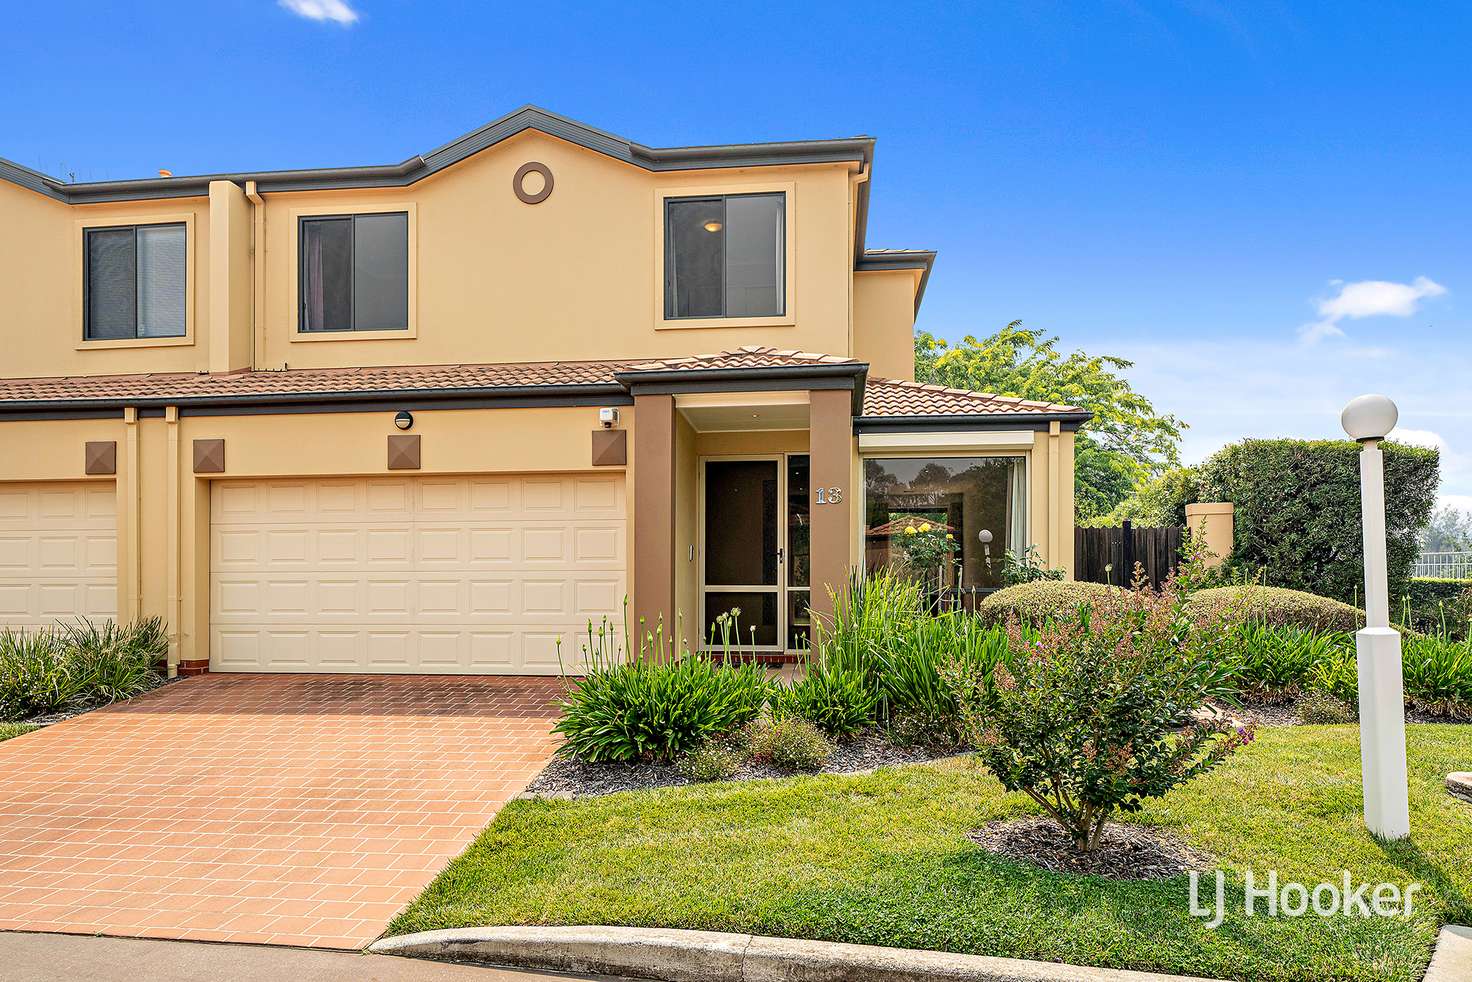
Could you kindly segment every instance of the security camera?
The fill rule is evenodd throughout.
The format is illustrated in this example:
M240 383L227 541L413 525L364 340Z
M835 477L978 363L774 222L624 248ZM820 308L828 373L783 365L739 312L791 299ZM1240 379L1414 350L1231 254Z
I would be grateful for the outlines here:
M599 409L599 420L603 427L607 428L611 428L619 422L619 409L610 407Z

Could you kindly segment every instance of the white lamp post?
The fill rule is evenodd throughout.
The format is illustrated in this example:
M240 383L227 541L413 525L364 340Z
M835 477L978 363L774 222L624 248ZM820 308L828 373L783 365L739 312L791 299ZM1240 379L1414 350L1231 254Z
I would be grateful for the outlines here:
M1344 409L1340 420L1347 435L1363 444L1360 457L1366 624L1356 635L1364 812L1366 825L1373 834L1388 840L1409 836L1408 791L1400 634L1389 626L1383 461L1380 443L1395 426L1399 413L1392 400L1382 395L1363 395L1352 400Z

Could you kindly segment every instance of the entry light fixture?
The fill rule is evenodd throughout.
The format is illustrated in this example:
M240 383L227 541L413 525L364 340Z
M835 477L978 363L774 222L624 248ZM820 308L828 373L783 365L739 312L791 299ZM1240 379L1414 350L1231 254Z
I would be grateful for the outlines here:
M720 232L723 226L720 221L712 219L705 222L703 225L704 230L710 233Z
M395 426L401 430L408 430L413 426L414 419L411 413L407 411L399 411L395 416L393 421Z

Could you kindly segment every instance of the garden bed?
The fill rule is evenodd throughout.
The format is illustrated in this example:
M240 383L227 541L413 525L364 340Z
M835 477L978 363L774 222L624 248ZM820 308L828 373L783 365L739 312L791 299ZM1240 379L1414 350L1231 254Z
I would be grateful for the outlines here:
M1009 794L970 756L849 776L832 775L674 787L573 801L514 801L390 928L390 934L477 925L600 924L701 929L942 950L1214 977L1291 980L1420 978L1440 924L1472 919L1472 862L1465 804L1445 792L1444 777L1472 760L1472 725L1411 726L1408 732L1412 839L1387 846L1368 836L1361 819L1359 737L1352 727L1271 728L1212 773L1146 805L1130 822L1164 830L1227 871L1228 919L1215 931L1188 913L1188 879L1118 880L1054 872L988 852L968 836L988 824L1037 814L1022 794ZM1359 882L1422 883L1411 918L1245 917L1242 912L1245 869L1303 883L1339 882L1345 869Z
M565 757L557 757L528 785L523 798L586 798L628 791L677 786L696 783L673 763L646 762L589 764ZM874 728L837 743L827 762L818 772L826 774L857 774L870 772L882 767L936 760L959 753L955 748L899 747L890 742L881 730ZM730 780L750 780L792 776L769 765L745 765L731 776Z

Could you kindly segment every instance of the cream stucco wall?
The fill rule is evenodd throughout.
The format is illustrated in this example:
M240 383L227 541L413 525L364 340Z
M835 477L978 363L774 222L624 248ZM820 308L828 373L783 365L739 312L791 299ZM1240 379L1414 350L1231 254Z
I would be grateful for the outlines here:
M849 280L852 275L846 235L849 189L846 164L654 173L529 130L407 189L285 193L265 196L265 348L259 363L264 367L290 367L633 358L711 352L750 343L828 352L847 351ZM672 188L711 193L764 189L788 183L794 223L792 325L665 330L656 292L657 192ZM413 203L415 338L359 340L343 334L303 341L296 331L297 219L303 209L345 213L375 209L390 210ZM512 192L512 175L528 160L544 162L554 174L554 193L538 205L523 204Z
M913 334L915 293L918 283L920 270L859 271L853 275L853 356L869 363L874 377L914 380L914 347Z
M206 197L70 206L5 181L0 181L0 377L38 377L208 370L208 342L203 329L209 310L210 206ZM184 343L171 339L122 346L118 341L85 347L82 330L82 227L184 220L189 223L188 246L192 256L191 305L188 314L191 337Z
M591 467L591 432L599 427L596 407L416 411L412 432L422 438L422 469L416 472L387 471L387 437L396 434L392 410L348 413L178 417L170 408L165 416L126 419L5 421L0 427L0 483L88 479L84 473L84 444L88 441L117 441L119 613L121 618L162 615L176 639L170 663L208 659L209 479L547 472L619 472L625 468ZM194 439L225 440L226 473L199 478L191 472ZM632 422L632 410L625 408L624 426Z

